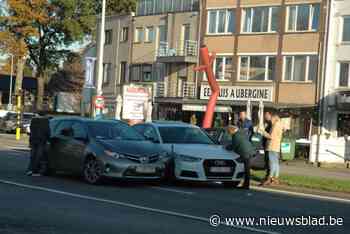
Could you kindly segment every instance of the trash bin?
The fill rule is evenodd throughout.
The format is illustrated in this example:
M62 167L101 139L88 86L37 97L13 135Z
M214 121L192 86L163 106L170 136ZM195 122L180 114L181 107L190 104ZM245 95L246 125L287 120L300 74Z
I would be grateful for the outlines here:
M295 158L296 140L291 134L287 132L283 136L281 144L281 159L284 161L289 161L294 159Z

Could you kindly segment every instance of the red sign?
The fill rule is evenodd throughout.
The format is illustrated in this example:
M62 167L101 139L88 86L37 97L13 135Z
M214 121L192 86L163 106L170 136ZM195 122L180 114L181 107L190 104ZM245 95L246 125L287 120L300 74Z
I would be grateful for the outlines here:
M95 108L102 109L105 107L105 98L102 96L96 96L95 101Z

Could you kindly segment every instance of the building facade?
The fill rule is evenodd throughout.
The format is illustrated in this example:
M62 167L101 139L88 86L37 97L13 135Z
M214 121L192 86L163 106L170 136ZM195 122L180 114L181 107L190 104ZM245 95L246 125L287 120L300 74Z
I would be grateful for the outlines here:
M331 135L333 137L343 137L346 135L350 135L350 1L342 0L333 0L331 6L330 11L327 50L327 57L325 67L326 70L324 96L324 110L323 133Z
M113 39L128 34L125 46L117 39L105 47L104 62L107 68L105 72L114 82L104 85L104 94L108 96L112 107L116 92L121 92L119 85L130 83L152 87L154 118L185 121L199 124L201 122L210 93L205 75L193 70L199 63L199 45L205 44L216 56L213 68L221 90L214 121L217 126L236 121L236 113L245 108L249 99L253 105L253 120L257 119L258 100L263 100L266 108L280 111L295 136L307 139L311 133L320 96L325 37L326 16L328 8L326 0L201 0L138 0L135 16L126 16L121 21L120 16L106 18L106 39L108 43L108 30L112 30ZM125 64L126 69L121 69L121 63ZM120 78L120 74L125 74L124 78Z

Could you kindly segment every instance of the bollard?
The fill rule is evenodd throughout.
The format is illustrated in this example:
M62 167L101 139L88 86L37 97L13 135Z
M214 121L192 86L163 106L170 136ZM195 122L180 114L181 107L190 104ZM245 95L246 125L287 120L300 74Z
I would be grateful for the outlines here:
M20 128L21 120L21 95L18 95L17 98L17 121L16 136L16 140L20 140L21 134L21 126Z

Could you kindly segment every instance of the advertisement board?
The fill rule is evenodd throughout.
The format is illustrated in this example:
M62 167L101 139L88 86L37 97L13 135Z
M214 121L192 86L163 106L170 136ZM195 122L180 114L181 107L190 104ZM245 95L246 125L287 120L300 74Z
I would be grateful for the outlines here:
M145 87L133 86L124 86L123 91L123 106L122 117L123 119L134 120L144 120L145 118L146 110L149 97L149 89Z

